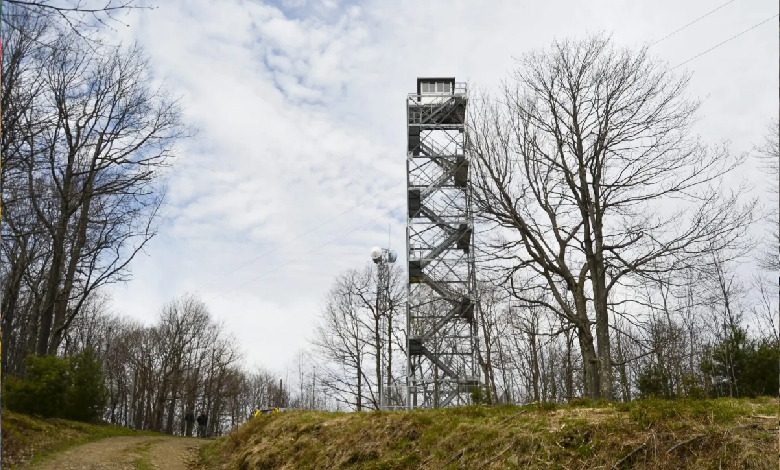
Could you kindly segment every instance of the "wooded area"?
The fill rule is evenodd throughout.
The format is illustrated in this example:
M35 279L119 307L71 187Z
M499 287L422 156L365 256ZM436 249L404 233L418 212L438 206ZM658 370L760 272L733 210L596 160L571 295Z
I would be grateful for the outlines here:
M771 123L751 153L737 154L726 143L705 144L692 132L700 102L688 98L690 76L672 71L645 50L624 49L599 36L585 40L556 42L549 49L524 54L498 93L485 93L470 102L468 138L477 214L479 359L485 389L474 393L475 402L492 403L565 402L580 398L628 401L644 397L732 397L774 394L778 388L778 300L773 280L778 270L778 171L780 140L777 122ZM158 231L165 194L165 174L175 170L176 143L191 134L175 94L157 85L150 74L148 58L140 46L115 46L79 34L79 29L44 10L10 5L2 12L2 247L0 265L2 280L2 376L24 379L28 355L72 357L89 349L101 364L105 391L104 420L134 428L192 436L194 426L183 418L189 412L208 414L209 434L219 436L245 421L257 407L368 410L379 408L378 381L387 384L388 403L401 403L406 360L405 315L406 276L402 269L392 268L387 309L378 308L375 264L340 272L324 300L311 347L281 373L246 369L241 349L195 294L175 293L150 326L114 315L104 287L129 280L132 260ZM753 198L746 184L735 184L737 172L751 159L759 161L767 174L762 198Z

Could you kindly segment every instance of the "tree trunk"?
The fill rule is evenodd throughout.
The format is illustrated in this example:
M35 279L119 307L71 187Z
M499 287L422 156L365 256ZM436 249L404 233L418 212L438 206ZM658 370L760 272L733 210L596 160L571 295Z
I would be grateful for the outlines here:
M40 316L40 329L38 335L36 352L38 356L45 356L49 351L49 342L54 316L55 303L59 299L61 278L64 261L65 242L68 222L71 216L71 208L68 199L72 191L73 165L75 155L69 154L62 185L62 193L60 197L59 212L56 226L53 231L51 244L52 258L51 266L45 289L45 298L43 304L43 310ZM30 175L30 185L32 194L32 175ZM38 213L38 206L33 203ZM39 217L43 218L43 214L39 213Z
M177 399L175 389L175 385L172 394L168 408L168 413L165 431L166 434L173 434L174 422L175 410Z
M536 338L535 324L534 326L534 331L528 331L530 352L530 356L532 379L533 397L535 402L540 402L540 386L539 382L540 378L539 362Z
M358 412L362 411L362 373L361 360L359 352L359 346L357 338L355 343L357 353L356 356L356 366L357 384L357 388L356 407Z
M66 313L72 290L77 268L86 240L86 235L92 196L92 180L94 177L94 168L92 168L89 175L82 194L83 201L76 231L76 239L71 250L69 263L65 274L64 285L59 298L55 305L54 318L54 329L50 343L49 350L49 354L54 354L59 346L67 324L66 317ZM102 137L97 144L99 148Z
M604 274L600 272L598 281L594 281L594 304L596 312L596 336L598 351L599 373L601 398L608 400L613 400L613 378L610 347L608 305Z
M40 314L42 310L42 303L46 292L40 292L41 284L45 281L46 277L42 274L44 270L42 267L41 273L35 285L31 287L34 298L32 305L28 310L28 314L31 318L29 319L28 334L23 354L15 354L14 360L14 369L18 371L23 368L22 360L24 356L36 353L36 349L40 320Z
M593 343L593 338L589 331L580 331L578 336L583 362L584 388L588 398L595 401L600 398L599 376L598 365L598 361L595 349Z
M608 293L606 287L606 276L603 252L602 211L600 207L601 197L598 179L588 183L587 170L584 164L584 157L583 143L577 118L576 104L573 110L574 117L573 122L575 135L577 136L577 154L579 158L579 164L577 174L580 184L580 196L579 207L583 222L583 231L584 235L583 244L593 291L593 303L596 319L595 324L598 353L600 397L607 400L613 400L612 383L613 379L610 354L608 302Z
M62 266L62 247L53 244L53 254L52 263L45 289L45 295L43 305L43 310L40 315L36 351L37 356L44 356L48 353L49 341L53 320L55 302L58 298L61 266Z
M557 402L557 386L555 374L555 352L551 347L548 356L549 368L550 394L550 398L552 402Z
M8 369L8 353L11 342L11 336L13 325L13 321L21 282L26 263L25 248L22 247L16 262L12 264L3 295L2 304L0 308L0 314L2 314L2 327L1 340L4 347L0 347L1 361L0 368L0 372L4 378Z
M506 359L503 350L502 342L500 336L497 341L499 358L501 370L501 377L503 386L502 401L503 404L507 404L514 403L514 397L511 386L509 385L511 378L510 374L507 370L506 363Z
M580 346L583 363L584 388L589 399L594 401L600 399L600 383L599 364L590 327L591 323L588 317L586 299L581 285L576 285L572 292L575 304L577 324L575 325Z
M483 370L488 388L488 397L491 403L496 403L498 399L497 394L497 390L495 382L495 374L492 363L491 334L492 326L481 309L479 309L479 318L482 325L483 337L483 341L485 345L485 357L483 361L481 351L477 351L479 360Z
M631 398L626 369L626 363L622 345L621 334L617 333L616 337L617 357L620 364L618 368L621 388L622 400L625 403L629 402Z
M571 330L565 330L566 346L565 378L566 398L569 403L573 398L573 376L572 353L572 343Z
M168 380L169 379L165 378L161 387L158 391L158 395L155 406L154 413L153 431L158 432L162 432L163 425L163 421L165 406L165 401L167 397L168 391Z

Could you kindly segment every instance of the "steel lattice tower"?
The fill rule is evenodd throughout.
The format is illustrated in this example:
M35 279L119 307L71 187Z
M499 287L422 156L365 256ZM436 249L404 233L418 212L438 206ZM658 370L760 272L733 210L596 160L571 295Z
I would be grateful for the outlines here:
M452 78L417 78L417 92L407 96L407 126L408 132L407 165L408 213L407 220L407 257L409 278L407 288L407 406L430 408L470 404L472 386L480 385L476 355L478 346L475 316L475 293L476 281L473 242L473 219L469 178L469 160L464 151L466 142L465 123L467 101L466 86Z

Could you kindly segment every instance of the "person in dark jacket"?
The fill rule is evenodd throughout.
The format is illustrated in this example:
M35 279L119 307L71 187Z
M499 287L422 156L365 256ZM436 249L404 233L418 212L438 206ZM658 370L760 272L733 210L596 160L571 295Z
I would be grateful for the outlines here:
M207 424L208 418L203 412L197 417L198 429L198 437L204 438L207 437Z

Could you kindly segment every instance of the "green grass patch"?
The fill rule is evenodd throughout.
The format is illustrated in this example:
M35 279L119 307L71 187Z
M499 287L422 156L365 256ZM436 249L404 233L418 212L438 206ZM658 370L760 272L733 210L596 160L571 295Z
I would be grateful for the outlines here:
M132 450L140 454L133 462L136 470L155 470L151 462L151 457L150 459L149 453L152 442L150 441L141 444Z

